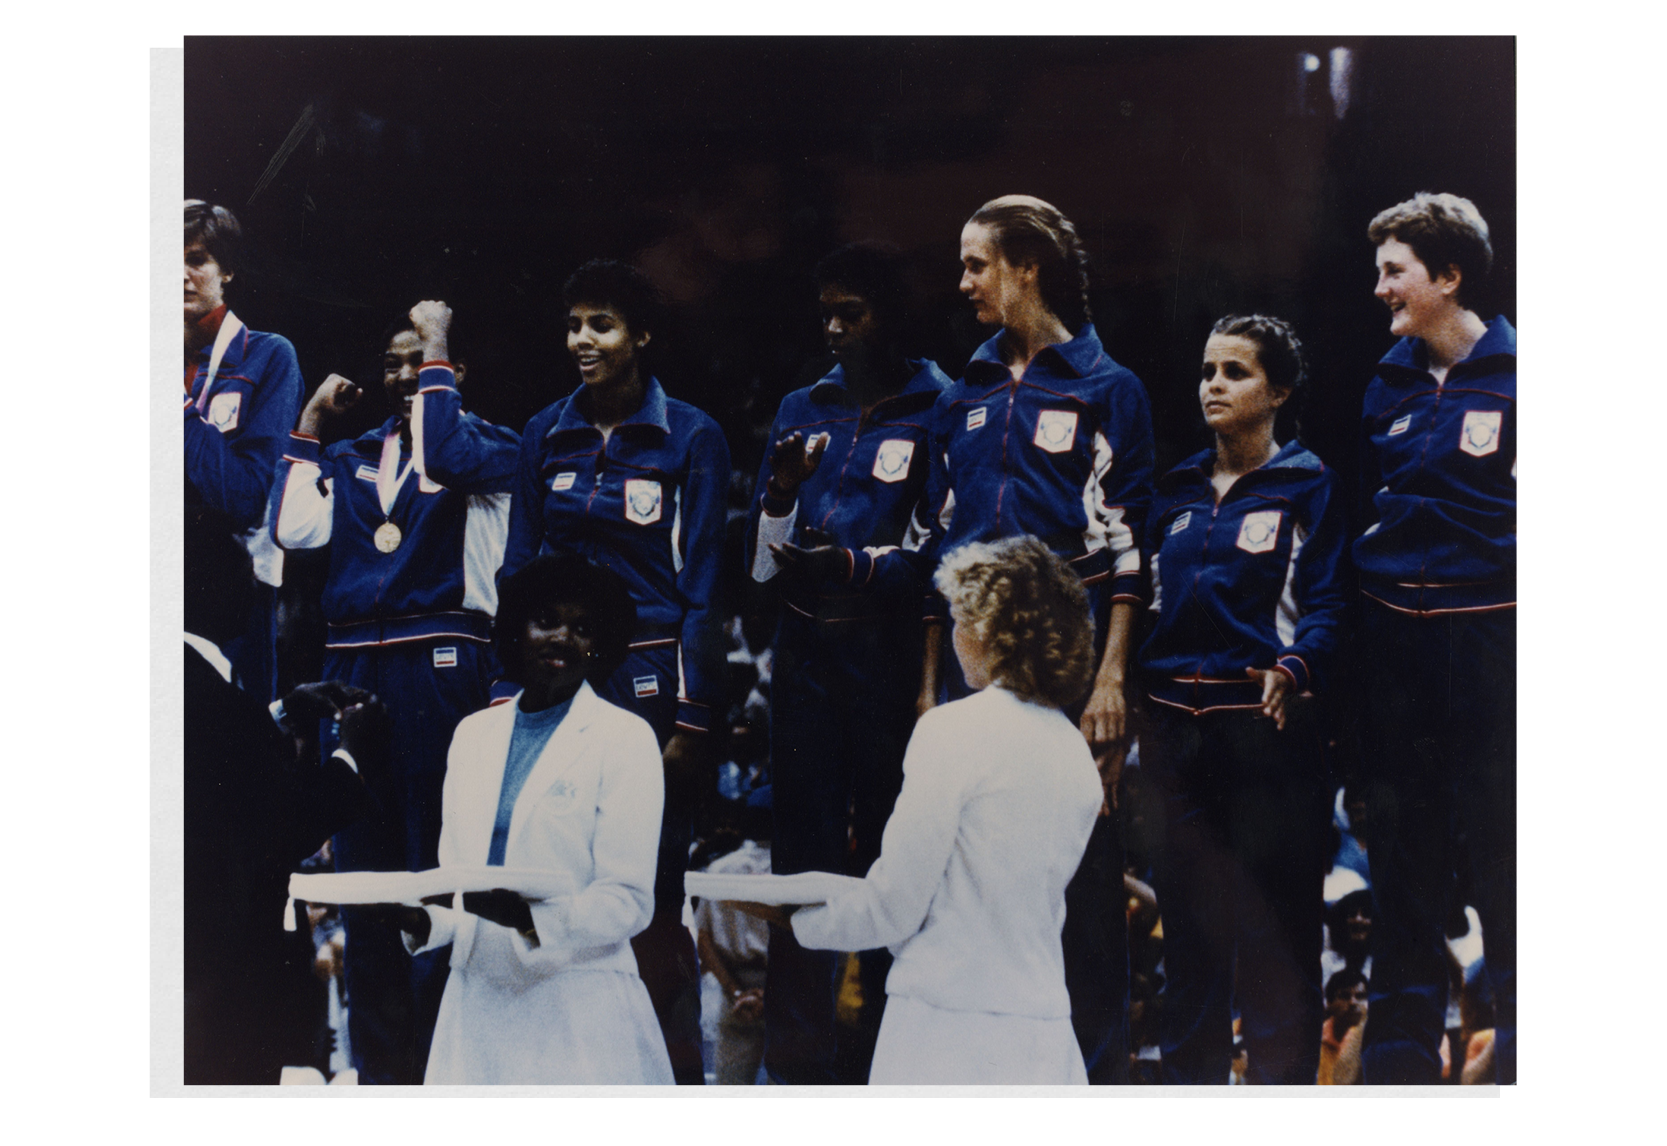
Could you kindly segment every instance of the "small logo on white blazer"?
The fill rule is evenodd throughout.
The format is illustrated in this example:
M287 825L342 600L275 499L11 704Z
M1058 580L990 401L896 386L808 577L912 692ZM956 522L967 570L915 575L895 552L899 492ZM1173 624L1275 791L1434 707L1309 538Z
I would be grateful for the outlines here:
M1386 436L1396 436L1407 431L1410 426L1411 420L1411 415L1409 414L1399 418L1393 423L1388 431Z
M242 393L234 391L219 393L210 401L208 411L208 420L223 433L228 433L236 429L240 413Z
M1250 553L1261 553L1270 551L1275 547L1283 511L1272 510L1254 512L1246 515L1242 522L1236 543L1239 548Z
M1064 452L1071 448L1079 416L1073 411L1045 410L1039 413L1034 443L1044 451L1056 453Z
M634 695L639 698L657 696L659 691L657 677L650 675L646 676L633 678Z
M982 406L973 409L968 412L966 420L966 431L972 431L981 427L985 424L987 416L987 407Z
M571 813L578 807L578 790L572 781L566 778L562 778L555 781L546 791L539 803L540 808L547 809L549 813L560 815Z
M1497 451L1502 423L1502 411L1466 411L1459 445L1462 451L1473 456L1484 456Z
M1187 529L1190 524L1192 517L1191 511L1186 511L1177 517L1172 523L1168 531L1169 535L1177 534Z
M660 520L662 513L662 490L660 482L650 479L628 479L625 483L624 495L626 516L630 521L640 524L651 524Z
M891 439L881 442L872 471L873 476L883 482L892 483L902 481L908 475L915 443L908 440Z

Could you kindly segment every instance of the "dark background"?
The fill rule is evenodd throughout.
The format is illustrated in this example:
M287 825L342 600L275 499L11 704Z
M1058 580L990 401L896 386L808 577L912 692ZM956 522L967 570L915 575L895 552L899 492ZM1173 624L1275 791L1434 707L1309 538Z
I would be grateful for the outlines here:
M885 238L908 251L921 305L912 351L932 357L954 378L984 336L957 293L959 227L989 197L1021 191L1052 201L1076 223L1094 260L1094 320L1110 353L1142 377L1152 398L1161 468L1208 443L1196 401L1197 364L1209 325L1223 313L1261 311L1291 318L1311 352L1313 384L1303 438L1351 479L1361 393L1390 341L1364 227L1375 212L1426 188L1469 196L1489 220L1497 253L1492 312L1515 318L1515 43L1513 38L726 38L185 38L185 190L238 212L252 249L229 299L251 326L283 333L295 343L309 390L333 370L373 384L382 327L420 297L443 297L457 308L457 355L469 361L468 403L484 416L515 426L578 383L550 302L571 269L597 255L636 261L669 297L676 316L654 366L670 392L711 411L725 427L738 468L753 471L779 397L825 371L810 268L839 242Z

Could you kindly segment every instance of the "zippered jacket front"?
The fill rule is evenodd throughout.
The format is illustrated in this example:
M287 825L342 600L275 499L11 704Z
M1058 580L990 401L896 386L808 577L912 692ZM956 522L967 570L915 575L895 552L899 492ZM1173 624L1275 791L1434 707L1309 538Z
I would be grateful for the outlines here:
M1370 497L1369 525L1353 546L1364 595L1402 613L1431 614L1512 608L1516 600L1516 334L1503 316L1495 318L1468 357L1453 366L1440 385L1429 372L1424 341L1404 337L1385 357L1364 398L1362 488Z
M1072 564L1086 585L1111 580L1111 602L1141 603L1145 600L1141 551L1144 522L1150 499L1154 452L1149 402L1141 380L1106 354L1092 325L1087 323L1071 341L1039 350L1016 381L1000 355L1001 334L979 346L963 375L938 401L930 497L933 538L927 550L934 561L961 544L1031 533Z
M1146 541L1152 568L1154 626L1138 655L1145 690L1154 701L1196 713L1220 709L1261 707L1262 685L1245 670L1278 668L1291 676L1296 694L1323 686L1337 650L1347 599L1344 562L1349 530L1338 476L1298 442L1292 441L1261 467L1239 477L1218 503L1212 483L1214 450L1199 453L1159 478Z
M532 417L523 436L502 576L509 576L544 551L566 546L623 577L637 608L637 646L664 641L679 643L679 727L709 732L727 687L727 662L717 596L723 556L730 461L722 431L710 416L683 401L667 397L658 379L649 378L642 406L604 437L579 408L583 386Z

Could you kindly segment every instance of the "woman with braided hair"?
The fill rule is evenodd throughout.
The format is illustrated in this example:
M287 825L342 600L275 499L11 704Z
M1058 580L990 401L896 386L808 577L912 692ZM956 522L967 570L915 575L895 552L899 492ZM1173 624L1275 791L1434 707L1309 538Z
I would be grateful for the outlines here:
M1127 944L1120 841L1112 814L1126 742L1125 677L1133 615L1145 594L1140 545L1153 465L1153 438L1148 399L1140 379L1107 355L1090 320L1087 255L1072 223L1054 206L1031 196L1009 194L982 205L961 231L962 292L973 303L978 321L1000 327L938 401L927 502L932 553L1023 534L1036 536L1074 571L1088 592L1096 637L1093 688L1069 709L1097 760L1106 798L1080 869L1067 892L1065 965L1076 1029L1091 1082L1118 1082L1126 1071ZM929 629L919 708L966 695L968 686Z
M1320 977L1324 874L1328 858L1328 795L1322 773L1322 732L1305 696L1326 686L1346 600L1342 572L1347 532L1337 476L1294 438L1281 447L1274 433L1280 415L1293 410L1305 375L1302 348L1288 322L1255 314L1217 321L1206 343L1198 398L1216 443L1159 478L1148 527L1155 621L1137 659L1151 711L1141 734L1141 759L1165 798L1165 829L1156 864L1156 889L1163 912L1166 989L1160 1037L1164 1083L1227 1083L1233 1050L1233 1004L1240 1009L1251 1083L1314 1083L1324 1014Z

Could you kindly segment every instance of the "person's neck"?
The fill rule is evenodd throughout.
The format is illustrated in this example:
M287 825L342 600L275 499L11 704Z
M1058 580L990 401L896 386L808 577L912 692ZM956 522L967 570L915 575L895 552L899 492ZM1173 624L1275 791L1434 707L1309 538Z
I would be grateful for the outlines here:
M1243 434L1231 436L1217 435L1213 477L1230 481L1259 468L1277 456L1279 448L1270 423Z
M606 438L616 426L640 409L646 397L646 379L637 371L615 385L604 388L587 388L582 392L583 412L587 418Z
M1045 347L1069 342L1072 336L1065 324L1039 300L1025 308L1005 326L1006 361L1010 367L1024 367Z
M188 356L197 354L214 340L227 312L223 306L204 315L194 318L184 318L184 351Z
M856 357L842 361L847 389L852 399L866 411L884 399L894 396L905 386L912 372L908 362L898 353L890 350L871 359Z
M1477 313L1468 309L1456 308L1454 312L1424 337L1430 369L1442 378L1451 367L1469 356L1486 332L1487 326Z
M541 712L569 701L576 695L583 682L564 688L554 685L538 685L530 684L525 687L518 703L521 710L530 714Z

